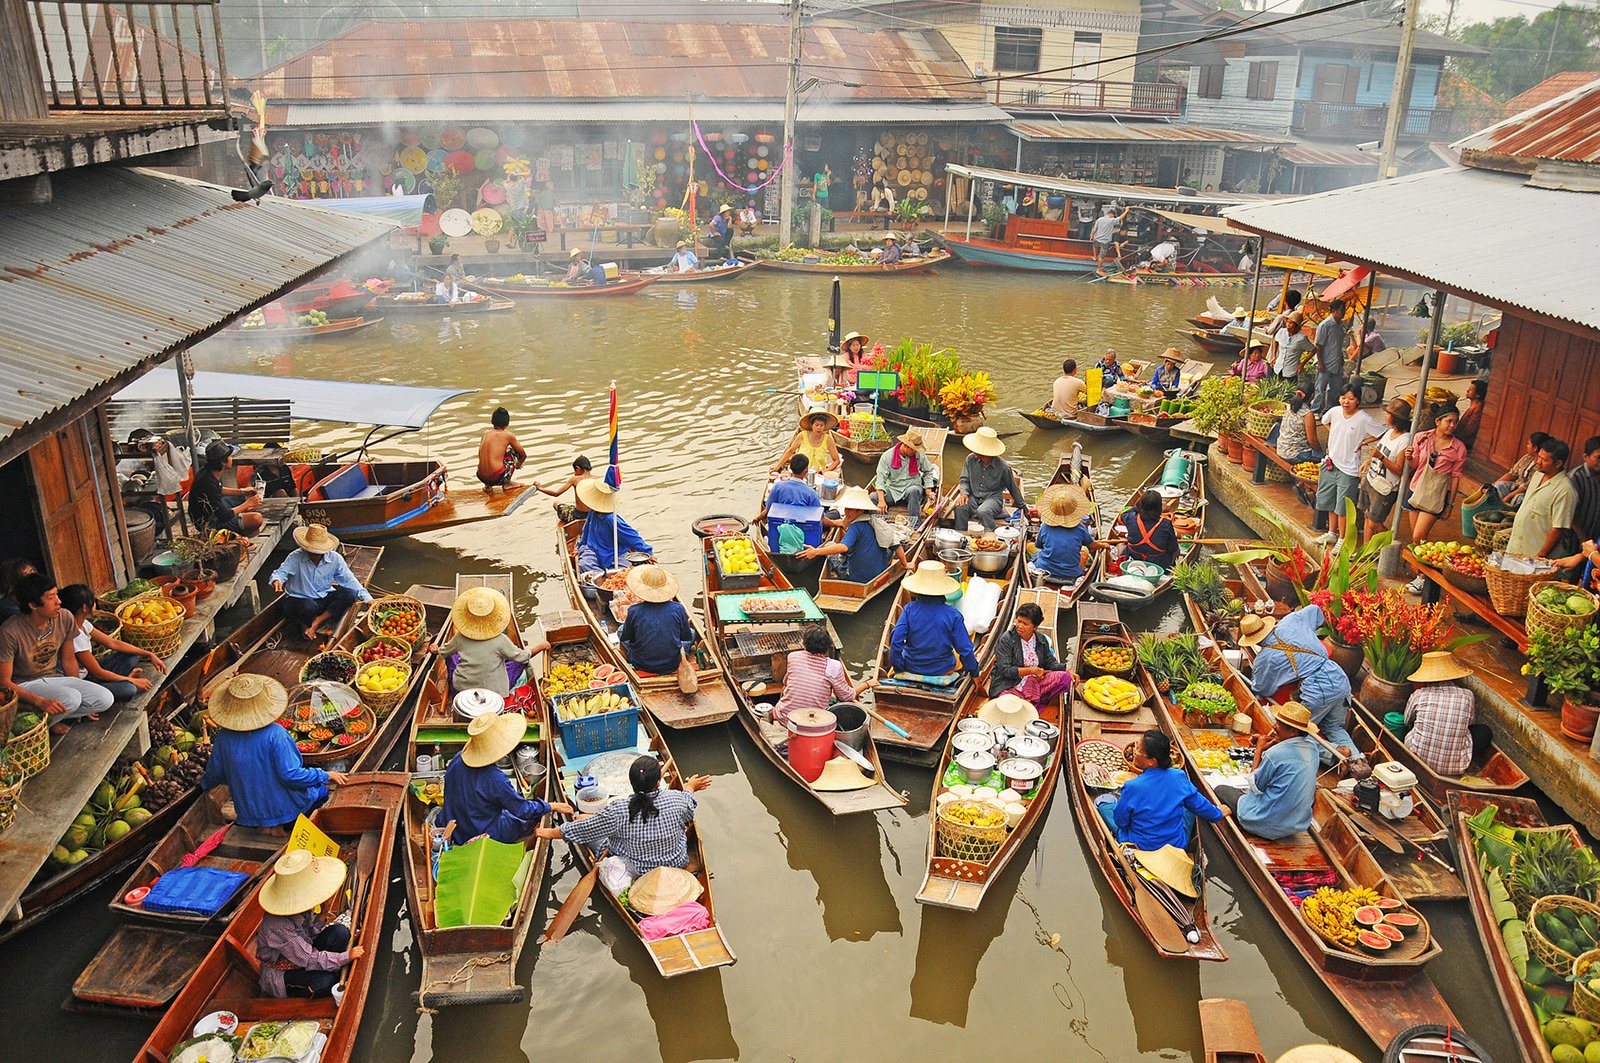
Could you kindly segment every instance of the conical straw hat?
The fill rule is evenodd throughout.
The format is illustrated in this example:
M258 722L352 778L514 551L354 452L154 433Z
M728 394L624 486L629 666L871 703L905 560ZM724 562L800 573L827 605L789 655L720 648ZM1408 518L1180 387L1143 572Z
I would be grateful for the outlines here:
M494 588L480 586L466 589L452 605L451 618L456 629L467 638L476 641L486 641L494 638L507 630L511 615L511 608L504 594Z
M948 575L943 564L937 561L923 561L918 565L916 570L903 580L902 585L906 590L914 594L934 595L944 597L958 590L961 584Z
M845 489L834 504L840 511L851 510L866 512L876 511L877 507L866 488L858 486L852 486Z
M1079 487L1069 484L1057 484L1046 489L1037 500L1040 518L1045 524L1058 527L1075 527L1090 513L1092 507L1084 491Z
M1184 850L1170 844L1154 851L1133 850L1133 855L1142 866L1160 881L1187 897L1194 898L1198 895L1193 882L1194 862Z
M1411 682L1440 682L1461 679L1471 674L1471 669L1463 665L1447 650L1426 651L1417 670L1408 677Z
M236 674L212 695L208 704L208 713L216 724L226 729L236 731L252 731L274 723L282 714L287 705L288 695L284 687L272 678L254 673Z
M866 788L874 785L874 780L869 777L851 760L843 756L835 756L827 761L819 778L810 785L813 790L825 792L848 791Z
M279 858L259 894L259 901L263 910L273 915L290 916L308 911L328 901L337 893L346 876L347 868L342 860L331 856L314 856L309 851L298 849L287 852Z
M579 500L588 509L603 513L613 513L615 508L615 491L597 476L580 480L576 486L576 493Z
M968 450L981 456L997 457L1005 453L1007 447L993 427L983 426L963 437L963 443Z
M462 753L462 759L468 766L476 768L494 764L512 752L526 733L528 721L520 712L479 715L470 721L467 728L468 738Z
M698 899L704 891L698 879L686 870L672 867L658 867L641 876L628 888L628 906L645 915L657 915L669 912L681 905Z
M1038 712L1030 702L1014 694L1005 693L981 706L976 717L992 727L1005 726L1020 733L1026 724L1038 718Z
M666 569L658 564L635 565L627 574L627 589L642 601L658 603L672 600L677 596L679 588L678 580Z

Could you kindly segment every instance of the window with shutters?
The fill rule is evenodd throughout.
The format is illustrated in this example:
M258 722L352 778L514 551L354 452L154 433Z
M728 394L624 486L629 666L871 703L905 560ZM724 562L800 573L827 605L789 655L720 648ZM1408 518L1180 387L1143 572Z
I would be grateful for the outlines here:
M1278 73L1278 61L1268 62L1250 62L1248 69L1246 98L1258 100L1274 100Z
M1029 28L995 27L994 67L995 71L1018 72L1033 72L1040 68L1042 29Z
M1222 89L1225 70L1225 65L1221 64L1200 66L1196 94L1199 98L1214 99L1220 99L1222 95Z

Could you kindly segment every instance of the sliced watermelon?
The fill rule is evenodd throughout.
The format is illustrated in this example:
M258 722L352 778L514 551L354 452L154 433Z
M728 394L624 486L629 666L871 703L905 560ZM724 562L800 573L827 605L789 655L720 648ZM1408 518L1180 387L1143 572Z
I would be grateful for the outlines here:
M1390 949L1393 943L1387 936L1371 931L1360 931L1357 936L1358 943L1364 948L1373 952L1384 952Z
M1421 917L1413 912L1401 911L1386 912L1385 919L1385 924L1397 927L1406 934L1414 933L1422 922Z
M1384 918L1384 911L1376 905L1367 905L1357 908L1353 914L1353 918L1357 925L1370 928L1382 922Z
M1404 933L1396 926L1386 923L1380 923L1373 927L1373 931L1385 937L1394 942L1401 941L1404 937Z

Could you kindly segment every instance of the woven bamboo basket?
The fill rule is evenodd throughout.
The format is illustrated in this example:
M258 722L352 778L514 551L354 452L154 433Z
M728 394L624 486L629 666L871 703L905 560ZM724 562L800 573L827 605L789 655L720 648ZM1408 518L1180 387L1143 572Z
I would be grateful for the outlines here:
M1592 1022L1600 1022L1600 995L1589 989L1587 974L1596 962L1600 960L1600 949L1592 949L1578 956L1573 965L1573 984L1572 1003L1574 1011L1581 1017Z
M1487 589L1491 603L1497 612L1504 616L1521 617L1526 613L1529 588L1545 580L1547 573L1519 574L1508 572L1498 567L1491 561L1485 564Z
M938 855L951 859L981 863L991 860L1005 840L1007 833L1003 815L1000 825L991 827L981 827L968 824L949 818L949 813L956 807L979 808L989 812L993 806L972 802L954 801L939 810L936 825Z
M1488 514L1474 515L1473 524L1476 532L1475 544L1480 553L1486 554L1497 548L1494 543L1494 536L1503 529L1509 532L1512 522L1512 517L1504 511L1498 511Z
M1490 552L1503 551L1508 545L1512 530L1511 526L1506 526L1495 531L1490 538Z
M1246 411L1245 430L1251 434L1265 440L1287 411L1287 404L1278 400L1263 400L1248 407Z
M1600 606L1600 601L1594 594L1575 585L1559 581L1542 580L1529 586L1526 593L1526 628L1529 636L1539 633L1560 634L1586 626L1594 621ZM1569 597L1576 596L1586 598L1590 604L1590 611L1580 616L1554 613L1538 602L1535 596L1545 589L1552 587L1561 589Z
M319 653L308 659L298 675L298 682L303 684L319 679L350 685L359 671L361 666L359 659L355 654L348 651L335 649ZM317 667L336 660L342 660L349 671L348 680L330 676L319 676L314 673Z
M159 591L133 598L118 607L115 615L122 626L122 638L134 646L151 651L164 658L174 652L181 638L181 628L188 614L180 611L179 615L168 621L158 624L145 624L129 618L131 607L150 598L162 596Z
M412 670L410 663L402 660L375 661L362 666L357 675L354 685L364 704L372 710L378 719L384 719L393 711L404 698L410 689ZM402 672L401 684L394 691L378 692L366 689L362 686L362 676L370 670L382 666L395 667Z
M389 636L378 636L368 639L356 645L353 651L359 661L365 651L379 645L391 645L403 651L408 656L391 658L393 660L407 661L415 651L415 646L405 640Z
M1470 594L1481 597L1488 595L1487 581L1485 578L1472 575L1461 571L1450 565L1445 565L1442 570L1453 585Z
M7 751L0 749L0 835L13 826L20 803L20 796L26 779L11 767Z
M1272 482L1286 484L1294 482L1295 478L1291 473L1284 470L1274 462L1268 461L1264 476L1268 482Z
M369 607L363 621L366 630L373 636L386 636L400 639L413 645L426 635L425 608L418 599L404 595L392 595L376 599ZM385 632L377 629L378 617L382 615L386 608L402 604L410 605L416 612L416 625L408 632Z
M44 771L50 764L50 744L49 739L50 719L45 715L38 724L23 734L11 737L4 750L9 770L15 773L24 781Z
M1571 977L1577 956L1562 949L1551 941L1537 925L1537 916L1559 907L1565 907L1600 920L1600 906L1581 898L1563 895L1551 895L1534 901L1529 911L1526 923L1526 938L1531 949L1552 972L1564 978Z

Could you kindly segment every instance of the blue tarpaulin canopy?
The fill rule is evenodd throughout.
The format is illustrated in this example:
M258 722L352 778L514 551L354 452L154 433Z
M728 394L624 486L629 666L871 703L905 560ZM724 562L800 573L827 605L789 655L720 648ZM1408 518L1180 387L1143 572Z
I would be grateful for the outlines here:
M438 407L452 398L473 393L476 389L433 388L201 371L194 374L190 392L196 398L222 398L237 397L261 400L290 400L292 416L299 419L417 429L422 428ZM115 396L122 400L162 400L175 398L179 395L175 368L163 367L144 375Z
M410 228L420 227L423 214L435 212L434 197L430 194L415 195L338 198L303 200L297 201L318 208L380 218Z

